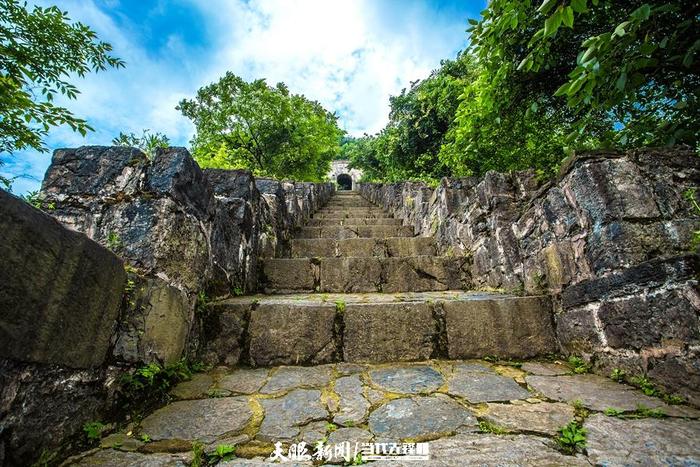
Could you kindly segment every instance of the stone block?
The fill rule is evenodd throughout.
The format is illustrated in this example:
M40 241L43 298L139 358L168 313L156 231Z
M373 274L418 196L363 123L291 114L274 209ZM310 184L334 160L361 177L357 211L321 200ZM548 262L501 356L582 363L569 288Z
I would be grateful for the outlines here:
M442 303L445 315L449 358L453 359L472 358L479 358L490 355L508 358L529 358L554 352L557 348L552 322L552 305L549 297L514 297L510 298L458 301L446 301Z
M269 259L264 261L264 281L266 289L283 291L288 290L303 290L310 291L314 290L315 282L314 266L309 258L293 258L291 259Z
M612 301L603 301L597 314L609 346L613 348L625 348L637 350L673 341L694 344L700 339L700 322L698 318L700 311L697 304L700 304L700 298L694 284L690 284L683 289L669 290L662 288L651 293L641 291L635 295ZM694 296L696 305L688 298Z
M134 285L127 297L127 307L120 322L117 339L113 353L117 358L130 363L158 363L171 364L176 362L182 357L193 316L193 311L188 298L185 293L157 278L140 278L132 275Z
M581 307L564 311L555 315L555 319L556 331L557 337L563 348L572 353L589 353L602 348L601 336L596 325L595 313L597 312L597 306L592 305L584 307Z
M260 304L252 311L248 330L250 342L249 354L252 366L261 366L291 364L324 363L333 361L336 355L336 344L334 336L335 316L335 304L312 306L299 306L284 304Z
M347 258L321 258L320 263L320 290L323 292L373 292L381 290L381 266L379 258L360 258L351 257Z
M377 362L423 360L430 358L434 351L438 333L437 324L433 317L432 305L425 303L405 303L383 304L348 304L343 314L344 330L344 360L350 362Z
M333 239L291 239L291 257L296 258L331 257L336 256L335 252L336 248L336 241Z
M223 364L230 366L238 364L244 349L244 336L250 316L251 303L222 302L208 304L203 323L201 358L203 362L213 365Z
M413 256L431 256L436 254L435 242L432 237L396 237L394 238L386 238L385 241L388 252L388 256L394 257Z
M117 320L126 278L122 263L114 254L81 234L67 229L50 216L0 189L0 257L4 258L0 272L0 311L0 356L26 362L58 364L76 368L96 367L103 364Z

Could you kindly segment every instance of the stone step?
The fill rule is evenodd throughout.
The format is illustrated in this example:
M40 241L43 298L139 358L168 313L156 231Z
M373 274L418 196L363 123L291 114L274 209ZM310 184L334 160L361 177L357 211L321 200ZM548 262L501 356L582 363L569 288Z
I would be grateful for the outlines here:
M558 351L553 329L553 310L550 298L546 296L521 297L497 294L453 291L391 294L299 294L272 296L261 295L235 298L219 302L209 309L211 317L220 325L211 327L215 335L207 336L209 361L224 361L232 351L250 360L242 363L258 366L285 364L314 364L340 361L363 362L411 361L432 358L456 359L495 356L506 358L528 358ZM243 327L237 341L227 343L224 350L216 339L224 339L236 326Z
M281 293L298 291L343 292L384 292L389 293L409 291L441 291L453 289L467 290L471 287L466 257L409 256L384 258L370 257L279 258L264 260L262 284L266 293Z
M363 199L355 199L339 200L335 200L331 199L324 207L332 207L336 206L343 207L377 207L369 202Z
M323 207L318 211L336 211L340 210L359 213L379 211L384 212L384 210L376 206L372 205L370 206L327 206Z
M343 211L331 211L333 212L325 211L317 211L312 218L317 219L358 219L362 220L369 219L394 218L392 215L384 211L376 211L369 213L360 214Z
M412 226L389 225L336 225L328 226L302 227L297 233L296 238L333 238L338 239L378 237L376 238L395 237L414 237L414 230Z
M333 239L292 239L290 255L294 258L335 257L392 257L415 256L432 256L437 253L433 239L429 237L389 237L387 238L357 238L337 240Z
M307 224L308 227L319 226L323 227L327 226L350 225L402 225L403 220L392 218L370 218L357 217L353 218L311 218Z

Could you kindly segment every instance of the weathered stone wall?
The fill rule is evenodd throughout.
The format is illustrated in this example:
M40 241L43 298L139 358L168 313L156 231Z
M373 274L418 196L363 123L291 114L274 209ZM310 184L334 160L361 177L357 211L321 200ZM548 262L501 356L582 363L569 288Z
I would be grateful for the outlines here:
M567 162L554 182L542 183L530 172L503 174L491 172L481 178L443 179L437 190L415 182L392 184L362 184L359 191L368 199L387 208L422 235L434 235L442 253L469 257L472 278L477 287L529 294L553 293L558 307L556 322L559 342L565 352L582 354L592 360L596 370L607 375L611 368L622 368L629 374L647 374L667 391L681 394L700 405L700 296L697 285L698 260L691 244L692 231L698 228L698 217L682 193L700 185L700 158L690 149L649 149L625 152L599 152L583 154Z
M207 317L195 314L196 301L254 292L258 283L258 261L283 252L294 230L304 224L313 212L328 200L333 190L332 184L277 181L269 179L255 179L249 171L209 169L201 170L184 148L170 148L157 151L152 161L134 148L94 146L57 150L44 180L41 193L44 205L51 207L50 213L64 224L111 248L126 261L131 272L131 290L119 328L114 354L119 360L130 363L151 362L172 363L187 354L193 357L201 352L206 341Z
M43 182L41 194L43 212L0 190L0 284L0 456L0 465L29 465L45 451L64 455L83 434L83 424L92 421L109 421L120 376L145 363L173 364L182 358L206 357L205 334L211 318L196 312L197 301L256 291L259 260L285 250L288 238L332 195L333 185L256 180L247 171L201 170L184 148L160 149L151 161L138 149L119 147L83 147L57 150Z

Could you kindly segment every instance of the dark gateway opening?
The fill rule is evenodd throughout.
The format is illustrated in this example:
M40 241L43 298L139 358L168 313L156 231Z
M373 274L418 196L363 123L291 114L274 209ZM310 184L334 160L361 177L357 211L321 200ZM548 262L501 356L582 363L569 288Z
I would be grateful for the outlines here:
M347 174L340 174L337 178L338 189L341 190L352 190L352 178Z

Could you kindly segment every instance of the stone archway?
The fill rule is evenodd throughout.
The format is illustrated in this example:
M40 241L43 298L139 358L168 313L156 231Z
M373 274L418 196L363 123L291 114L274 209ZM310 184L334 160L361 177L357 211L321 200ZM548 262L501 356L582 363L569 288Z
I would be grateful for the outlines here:
M362 176L362 171L354 168L349 168L349 160L336 160L331 162L331 168L327 176L329 180L338 183L338 189L347 190L356 190L357 184ZM350 187L346 186L347 180L345 177L349 177L350 181ZM345 182L342 187L340 177L344 176Z
M352 190L353 186L353 182L352 177L348 174L343 173L338 175L336 180L338 186L338 190Z

